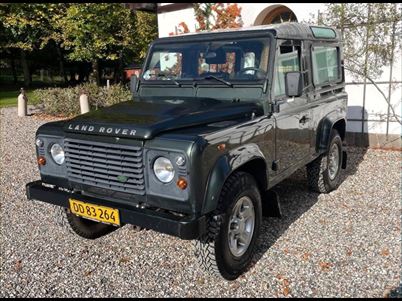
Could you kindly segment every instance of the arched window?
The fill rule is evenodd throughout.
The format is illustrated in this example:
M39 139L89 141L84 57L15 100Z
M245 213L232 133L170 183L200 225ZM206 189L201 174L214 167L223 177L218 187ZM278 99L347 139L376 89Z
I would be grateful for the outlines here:
M294 13L288 8L284 6L280 6L272 11L265 17L263 23L261 24L274 24L288 22L297 22L297 19Z
M292 10L287 7L283 5L273 5L264 9L258 16L255 21L254 25L262 25L275 24L289 22L298 22L297 18L295 14Z

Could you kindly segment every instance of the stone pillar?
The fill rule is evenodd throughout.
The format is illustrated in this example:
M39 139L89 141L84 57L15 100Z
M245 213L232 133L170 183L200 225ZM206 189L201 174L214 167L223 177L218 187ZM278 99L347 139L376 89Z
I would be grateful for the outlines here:
M89 106L88 95L86 94L81 94L80 97L80 104L81 114L84 114L89 112L90 111Z
M25 94L25 92L23 88L21 88L20 91L20 93L18 97L18 116L21 117L27 116L27 104L28 100Z

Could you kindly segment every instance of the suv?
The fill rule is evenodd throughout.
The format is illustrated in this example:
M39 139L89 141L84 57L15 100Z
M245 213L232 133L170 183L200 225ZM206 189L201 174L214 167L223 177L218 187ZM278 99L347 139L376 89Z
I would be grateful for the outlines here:
M280 214L278 199L271 189L298 169L306 165L309 187L315 191L326 193L338 188L341 168L346 168L346 154L343 149L346 124L347 95L345 91L341 40L338 32L330 28L294 23L190 34L158 39L151 44L140 77L132 76L130 84L133 100L90 112L65 121L52 122L42 125L36 132L36 147L41 180L27 184L27 197L57 205L58 219L80 236L90 239L98 238L126 224L131 224L189 240L194 240L195 254L204 268L229 280L235 279L246 270L252 259L255 250L263 215L271 216Z

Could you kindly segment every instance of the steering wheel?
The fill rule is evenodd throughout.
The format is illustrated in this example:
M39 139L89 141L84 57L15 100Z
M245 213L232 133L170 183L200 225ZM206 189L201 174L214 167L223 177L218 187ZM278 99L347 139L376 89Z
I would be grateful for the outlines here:
M256 76L259 78L264 78L266 75L266 71L260 68L254 67L246 67L248 68L244 68L238 72L240 73L238 74L248 74L245 72L250 71L255 71L254 74L254 75L258 75L256 74L259 73L263 76Z

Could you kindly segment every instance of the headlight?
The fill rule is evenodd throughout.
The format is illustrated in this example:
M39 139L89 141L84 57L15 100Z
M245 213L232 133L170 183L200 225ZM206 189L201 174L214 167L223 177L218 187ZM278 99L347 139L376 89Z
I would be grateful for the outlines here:
M164 183L168 183L171 182L174 177L175 173L174 167L173 166L170 160L164 157L160 157L156 159L154 163L153 168L155 175L158 179L159 180Z
M65 157L64 151L62 147L59 144L55 143L57 144L53 144L50 151L53 159L56 163L60 165L64 163Z

